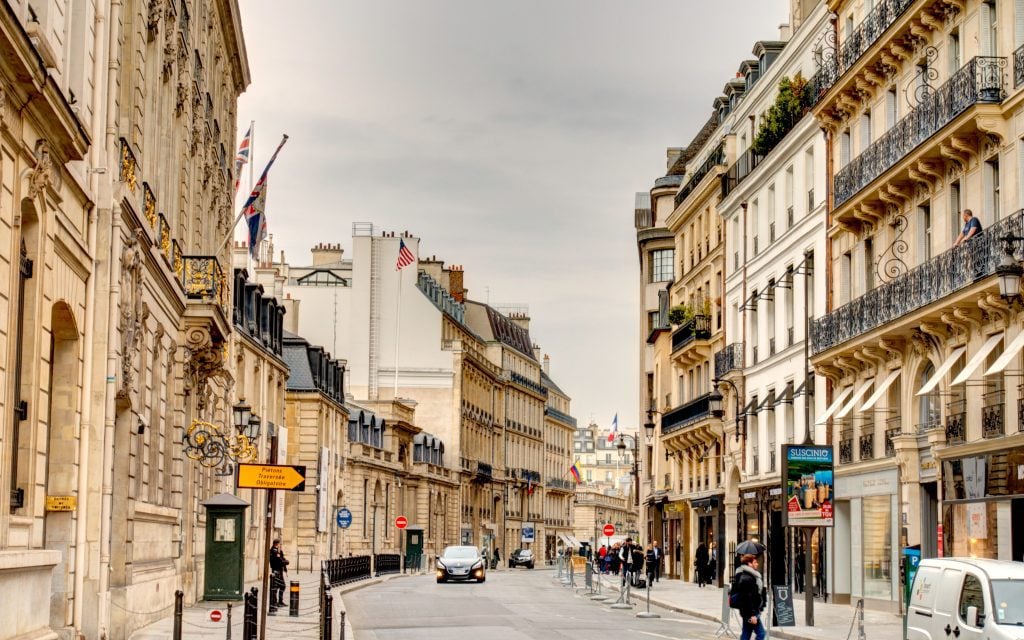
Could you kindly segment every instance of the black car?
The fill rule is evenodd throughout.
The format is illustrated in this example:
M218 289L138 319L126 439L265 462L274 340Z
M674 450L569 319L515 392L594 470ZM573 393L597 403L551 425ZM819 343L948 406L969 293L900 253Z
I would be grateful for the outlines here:
M531 549L519 549L512 552L508 562L509 568L513 568L519 566L524 566L529 569L534 569L534 556Z
M484 562L479 550L474 546L447 546L436 561L436 581L440 583L450 580L462 580L466 581L473 580L483 583L486 579Z

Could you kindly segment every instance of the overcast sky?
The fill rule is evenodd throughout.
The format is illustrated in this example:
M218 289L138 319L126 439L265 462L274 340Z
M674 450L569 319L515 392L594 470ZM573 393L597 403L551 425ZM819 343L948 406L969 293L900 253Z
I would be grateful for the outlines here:
M309 264L309 248L318 242L338 242L350 251L352 222L372 222L384 230L409 231L422 238L421 253L464 266L471 297L485 302L529 304L532 337L552 359L551 377L573 398L572 415L608 427L616 411L623 430L638 426L638 265L633 224L634 192L645 191L665 172L665 148L686 145L710 114L712 102L759 39L778 39L778 25L787 20L788 0L520 0L505 3L488 0L240 0L252 82L239 105L239 138L252 119L256 122L255 161L257 175L283 132L291 136L269 180L267 215L274 242L292 264Z

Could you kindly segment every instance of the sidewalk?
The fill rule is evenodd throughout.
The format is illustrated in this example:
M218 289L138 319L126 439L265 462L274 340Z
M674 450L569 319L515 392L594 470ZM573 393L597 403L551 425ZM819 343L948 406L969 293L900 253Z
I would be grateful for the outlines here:
M267 638L277 640L319 640L319 572L295 571L288 574L287 581L299 580L301 586L299 610L299 616L290 618L288 607L280 608L275 615L267 615ZM227 602L200 601L185 607L183 613L182 638L186 640L224 640L227 636ZM334 598L334 629L337 636L340 617L339 612L345 609L341 596L346 592L376 584L403 574L392 574L376 578L371 578L333 588L331 592ZM130 640L168 640L172 638L173 614L137 631L130 636ZM241 638L243 619L243 602L232 602L231 638L237 639ZM210 615L213 610L219 610L222 615L220 622L211 622ZM347 637L351 637L351 626L347 625ZM289 601L289 593L286 588L285 601ZM248 584L248 588L262 585Z
M794 600L796 627L771 627L770 637L796 640L856 640L858 636L854 618L856 607L851 605L840 605L815 601L814 606L815 627L804 627L804 605L803 594L796 594ZM662 579L654 584L650 590L651 604L665 609L716 622L721 620L723 605L723 589L711 586L700 588L695 584L672 579ZM903 624L901 615L868 610L864 614L865 637L869 640L896 640L903 637ZM602 590L618 593L620 582L618 576L602 575ZM631 598L635 611L641 611L646 603L646 590L632 591ZM731 609L731 627L737 637L741 628L738 614ZM769 613L766 608L764 620L768 621ZM582 584L582 579L577 578L577 585Z

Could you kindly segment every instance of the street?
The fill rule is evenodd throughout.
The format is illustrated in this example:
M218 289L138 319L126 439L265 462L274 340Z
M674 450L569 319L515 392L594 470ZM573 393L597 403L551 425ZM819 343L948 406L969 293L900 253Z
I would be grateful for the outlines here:
M436 583L432 575L391 580L376 586L351 592L343 598L357 640L484 638L488 640L519 640L580 639L664 638L679 640L701 640L714 638L715 624L663 610L651 609L661 615L661 619L637 619L635 613L644 609L639 603L632 611L609 609L608 604L594 602L584 595L577 595L557 581L553 571L537 569L490 572L485 583Z

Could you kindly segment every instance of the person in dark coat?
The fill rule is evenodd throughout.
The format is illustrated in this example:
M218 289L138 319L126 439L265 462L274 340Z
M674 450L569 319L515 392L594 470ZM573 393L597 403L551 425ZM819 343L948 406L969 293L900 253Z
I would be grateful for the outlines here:
M285 582L284 575L287 571L289 561L285 558L280 539L274 539L270 551L271 586L270 597L272 606L284 606L283 598L283 594L285 590Z
M730 593L738 595L738 608L743 623L741 635L739 640L750 640L752 633L757 640L765 640L765 629L761 620L761 612L764 606L763 594L763 583L759 568L759 564L757 556L746 554L740 557L740 564L734 576L732 589Z
M658 558L658 552L653 544L649 544L645 554L645 561L647 581L648 586L652 585L657 578Z
M708 550L705 544L701 542L696 550L695 559L695 567L697 582L699 587L703 588L707 580L709 555Z

